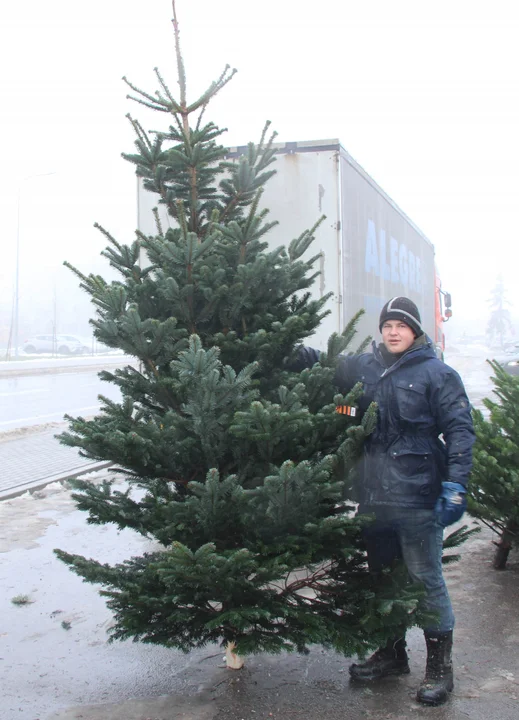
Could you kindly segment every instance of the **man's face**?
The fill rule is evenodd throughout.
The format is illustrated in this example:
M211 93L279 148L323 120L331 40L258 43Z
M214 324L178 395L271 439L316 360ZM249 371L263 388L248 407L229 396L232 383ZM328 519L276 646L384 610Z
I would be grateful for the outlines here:
M413 330L404 322L397 320L387 320L382 327L382 341L387 350L392 353L402 353L408 350L414 342L415 338Z

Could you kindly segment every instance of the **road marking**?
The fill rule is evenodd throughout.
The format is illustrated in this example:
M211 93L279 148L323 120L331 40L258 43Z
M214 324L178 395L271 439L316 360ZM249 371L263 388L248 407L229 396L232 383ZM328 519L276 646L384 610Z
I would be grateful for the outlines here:
M47 389L38 389L18 391L14 392L10 392L0 393L0 397L6 397L13 396L22 395L45 392L51 392L51 388Z
M67 414L71 414L83 412L90 410L97 410L100 408L100 404L95 406L91 406L80 408L73 409L65 411L58 411L52 414L40 415L35 416L26 418L18 418L14 420L0 422L0 426L14 425L17 423L29 422L34 420L38 421L55 417L58 416L61 420L66 411Z

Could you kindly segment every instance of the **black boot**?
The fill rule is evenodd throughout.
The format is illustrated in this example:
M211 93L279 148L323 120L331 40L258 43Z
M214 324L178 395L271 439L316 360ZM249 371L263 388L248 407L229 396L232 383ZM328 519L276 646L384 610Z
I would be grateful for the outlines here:
M364 663L351 665L349 669L352 680L375 680L390 675L408 674L410 672L406 650L405 636L398 638L389 640L384 648L379 649Z
M427 648L427 664L425 677L417 693L417 701L427 705L436 706L445 702L453 688L452 649L453 635L451 631L442 633L438 632L434 633L424 632Z

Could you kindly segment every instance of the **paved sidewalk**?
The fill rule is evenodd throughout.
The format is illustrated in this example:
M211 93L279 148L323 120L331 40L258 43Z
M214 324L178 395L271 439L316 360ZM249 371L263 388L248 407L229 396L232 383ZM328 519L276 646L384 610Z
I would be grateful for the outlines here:
M61 429L55 428L47 431L30 433L21 437L0 439L0 501L44 486L49 483L70 478L108 466L111 463L90 461L80 456L77 449L61 445L54 435Z

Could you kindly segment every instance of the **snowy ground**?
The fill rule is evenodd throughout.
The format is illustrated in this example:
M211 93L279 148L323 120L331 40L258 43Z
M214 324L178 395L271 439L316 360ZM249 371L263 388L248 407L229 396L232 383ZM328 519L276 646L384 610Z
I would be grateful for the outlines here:
M57 484L36 493L0 503L0 581L3 591L0 597L0 671L3 685L0 720L47 720L60 710L74 706L78 712L58 717L113 718L130 718L129 709L105 716L102 711L82 715L81 709L89 705L122 702L131 698L156 698L177 693L177 698L195 697L211 680L220 659L219 651L210 648L187 656L162 648L129 643L107 644L107 633L112 618L95 588L83 583L54 557L52 550L57 547L112 563L142 552L149 547L146 540L129 531L121 532L110 526L87 526L83 513L76 510L69 491ZM485 362L488 351L479 345L452 350L445 360L462 374L473 405L480 406L483 397L491 393L490 368ZM160 718L183 717L200 719L213 716L202 704L194 715L180 713L177 700L177 714L160 715ZM152 720L159 716L143 709L142 714L130 716ZM17 596L27 596L28 604L14 605L11 600ZM106 471L100 471L92 479L98 482ZM259 712L246 717L269 717Z
M119 531L111 526L87 526L83 513L76 510L69 491L57 483L40 491L0 503L0 659L2 682L1 720L44 720L52 710L71 704L113 702L122 698L153 694L161 695L175 686L185 690L185 681L178 676L208 652L186 656L160 648L127 643L106 644L111 615L93 586L85 584L54 556L53 549L57 547L114 563L150 549L147 541L131 531ZM14 605L11 599L27 595L28 604ZM103 472L92 473L91 480L102 480Z

